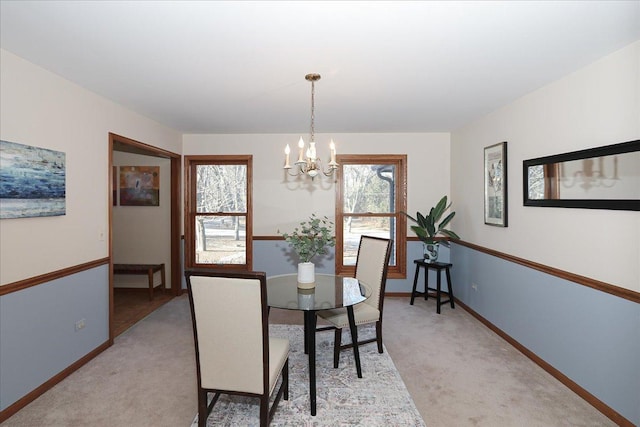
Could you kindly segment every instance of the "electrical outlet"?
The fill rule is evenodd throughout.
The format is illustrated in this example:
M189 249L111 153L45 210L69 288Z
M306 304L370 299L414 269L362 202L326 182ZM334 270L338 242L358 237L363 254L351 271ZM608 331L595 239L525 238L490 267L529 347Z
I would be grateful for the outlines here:
M85 328L86 324L85 321L86 323L85 319L82 319L75 322L75 330L78 331Z
M100 241L104 241L105 239L105 233L104 229L100 229L98 233L98 240Z
M478 289L478 285L476 283L472 283L471 286L471 288L475 291L479 290Z

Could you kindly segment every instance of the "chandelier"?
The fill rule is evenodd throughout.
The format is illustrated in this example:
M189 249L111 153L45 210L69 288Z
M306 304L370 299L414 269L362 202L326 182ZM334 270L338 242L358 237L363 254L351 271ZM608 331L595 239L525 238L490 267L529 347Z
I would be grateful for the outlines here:
M315 108L314 104L315 86L315 82L322 77L318 74L313 73L305 76L306 80L311 82L311 120L310 139L308 148L305 151L305 146L304 139L300 138L298 144L298 158L294 164L298 167L295 172L291 173L290 154L291 150L288 143L285 148L285 162L284 169L292 176L307 175L313 179L321 172L326 176L332 176L339 166L336 161L336 153L334 141L332 139L330 143L330 160L327 166L327 170L323 169L321 159L317 156L314 137L314 128Z

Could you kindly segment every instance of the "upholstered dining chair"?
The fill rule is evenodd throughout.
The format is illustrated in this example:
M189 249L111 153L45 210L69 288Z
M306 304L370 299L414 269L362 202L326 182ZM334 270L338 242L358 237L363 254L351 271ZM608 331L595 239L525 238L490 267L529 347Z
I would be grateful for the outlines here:
M377 341L378 352L383 354L382 337L382 327L384 296L389 261L394 240L362 235L360 240L355 269L355 277L369 287L372 293L369 298L353 307L356 326L375 322L376 337L358 341L358 346ZM329 327L320 327L316 331L334 329L334 368L338 368L341 350L351 348L353 344L342 345L341 340L343 328L349 327L347 313L345 308L319 311L317 315L329 323Z
M221 393L260 398L260 425L264 427L270 423L281 397L288 401L288 369L289 343L288 339L268 337L268 315L266 277L265 272L238 272L191 269L185 271L194 333L197 374L198 408L198 426L203 427ZM269 400L281 375L282 381L270 409ZM211 404L207 403L209 393L213 393Z

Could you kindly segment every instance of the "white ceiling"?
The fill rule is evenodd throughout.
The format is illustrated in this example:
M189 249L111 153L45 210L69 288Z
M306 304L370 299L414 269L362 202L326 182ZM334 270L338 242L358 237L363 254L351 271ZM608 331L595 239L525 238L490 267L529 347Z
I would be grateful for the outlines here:
M415 132L450 131L479 118L517 98L640 39L640 1L474 1L312 2L236 1L0 1L0 47L112 100L183 133L309 133L311 84L303 78L308 72L323 75L316 85L315 132Z

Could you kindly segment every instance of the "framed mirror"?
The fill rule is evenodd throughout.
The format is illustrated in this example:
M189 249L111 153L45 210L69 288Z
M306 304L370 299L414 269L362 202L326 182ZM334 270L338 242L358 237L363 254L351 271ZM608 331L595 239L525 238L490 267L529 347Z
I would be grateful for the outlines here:
M629 210L636 211L640 210L640 139L627 142L523 161L523 188L524 206L530 206Z

